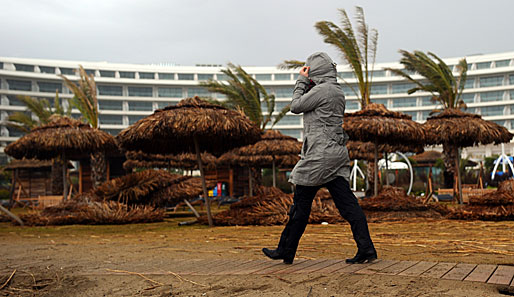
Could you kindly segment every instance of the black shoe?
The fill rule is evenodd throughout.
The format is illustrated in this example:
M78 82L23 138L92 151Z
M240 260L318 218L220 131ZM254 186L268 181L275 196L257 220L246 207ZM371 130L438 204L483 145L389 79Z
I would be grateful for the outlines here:
M358 252L355 257L346 260L345 262L349 264L355 264L370 263L377 259L377 254L375 250L374 249L366 252Z
M265 255L271 259L276 260L284 260L282 261L286 264L292 264L294 258L289 257L285 257L279 253L276 249L274 250L269 249L267 248L263 248L262 251Z

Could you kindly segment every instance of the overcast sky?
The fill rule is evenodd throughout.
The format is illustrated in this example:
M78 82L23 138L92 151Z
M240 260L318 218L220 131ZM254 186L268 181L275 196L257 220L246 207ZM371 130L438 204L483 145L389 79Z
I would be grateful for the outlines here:
M355 5L363 6L368 24L379 31L378 54L376 59L380 62L393 62L399 59L398 49L432 51L441 57L457 57L474 54L514 51L514 0L380 0L371 1L329 0L264 0L254 1L232 0L92 0L83 1L61 0L0 0L0 56L88 61L101 61L144 64L165 62L180 65L237 63L246 66L275 66L285 59L305 59L311 52L326 51L337 61L342 62L336 51L325 44L314 28L315 22L323 20L339 22L338 8L344 8L353 18Z

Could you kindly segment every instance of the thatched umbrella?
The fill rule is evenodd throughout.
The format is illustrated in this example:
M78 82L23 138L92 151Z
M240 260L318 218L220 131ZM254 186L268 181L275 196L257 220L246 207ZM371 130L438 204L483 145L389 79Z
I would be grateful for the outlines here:
M458 149L464 147L472 146L480 144L487 144L492 143L497 144L509 142L514 136L504 127L490 121L483 120L480 115L472 114L464 112L458 109L446 109L435 115L428 118L423 127L426 133L426 144L442 144L444 152L449 153L455 162L454 176L456 174L459 199L459 203L462 203L462 194L459 165L459 156Z
M63 159L63 196L65 200L67 196L67 182L66 178L67 164L66 159L78 159L83 156L89 156L92 152L103 151L116 150L117 146L113 137L109 134L98 129L92 128L90 125L68 117L53 116L48 124L33 128L30 133L25 135L5 148L5 153L18 159L27 158L36 158L40 160L45 160L60 157Z
M372 142L374 144L374 158L375 162L374 183L374 194L377 195L378 191L378 180L377 163L379 144L398 145L406 145L421 144L424 142L425 134L420 124L412 121L411 116L398 112L394 112L386 109L384 105L372 103L366 106L363 110L353 113L345 114L343 127L349 136L350 140L356 140L366 142Z
M179 168L189 170L199 169L195 154L189 153L184 153L176 155L166 154L150 154L139 151L127 151L125 154L127 161L123 165L125 169L130 169L138 167L149 168ZM217 164L217 158L211 154L205 152L201 154L202 164L206 166L209 169L215 168Z
M152 200L155 205L163 205L166 203L174 202L175 203L199 196L203 191L202 186L202 182L201 178L197 177L186 177L188 178L179 182L163 188L155 192L151 196L153 197ZM207 187L210 188L215 186L216 182L214 181L206 181Z
M201 157L201 152L206 151L218 156L235 147L255 143L260 137L260 130L243 113L212 104L197 97L182 100L175 106L169 106L163 109L157 110L151 115L138 121L118 134L117 138L121 146L126 150L136 151L141 150L147 153L176 154L187 152L196 152L198 166L201 174L203 191L206 202L206 207L210 226L212 226L212 219Z
M234 154L242 156L267 156L271 157L271 161L273 176L273 187L276 187L276 176L275 172L276 160L278 156L290 155L297 156L300 154L302 145L296 138L284 135L276 130L266 130L262 136L261 140L253 144L235 149Z

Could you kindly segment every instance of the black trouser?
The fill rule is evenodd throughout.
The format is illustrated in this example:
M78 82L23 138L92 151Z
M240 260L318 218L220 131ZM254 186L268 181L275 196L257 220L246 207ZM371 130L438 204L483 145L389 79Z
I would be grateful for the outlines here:
M317 186L306 186L296 185L293 201L289 214L289 220L281 236L277 251L286 259L293 259L295 255L301 237L305 230L309 217L313 200L318 190L324 186L328 189L342 217L350 223L353 236L359 251L368 251L374 249L372 241L370 237L366 218L355 196L351 190L348 181L342 177L337 178L323 185Z

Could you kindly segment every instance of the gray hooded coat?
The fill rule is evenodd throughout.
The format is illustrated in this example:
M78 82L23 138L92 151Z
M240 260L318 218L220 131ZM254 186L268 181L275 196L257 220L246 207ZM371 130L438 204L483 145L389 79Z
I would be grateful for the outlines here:
M303 145L301 153L301 160L297 163L292 172L289 180L292 184L307 186L316 186L325 184L340 176L348 180L350 176L350 162L346 144L348 137L342 127L345 105L345 98L341 87L337 82L337 73L335 64L326 53L318 52L308 58L305 65L310 66L309 78L300 75L296 83L291 104L291 112L297 114L303 113L304 132ZM315 83L314 87L309 90L309 79Z

